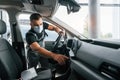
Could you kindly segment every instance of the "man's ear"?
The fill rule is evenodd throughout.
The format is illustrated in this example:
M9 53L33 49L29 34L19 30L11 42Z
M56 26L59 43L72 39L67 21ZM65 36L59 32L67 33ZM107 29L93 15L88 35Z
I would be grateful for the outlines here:
M32 24L34 23L30 22L31 27L34 25Z

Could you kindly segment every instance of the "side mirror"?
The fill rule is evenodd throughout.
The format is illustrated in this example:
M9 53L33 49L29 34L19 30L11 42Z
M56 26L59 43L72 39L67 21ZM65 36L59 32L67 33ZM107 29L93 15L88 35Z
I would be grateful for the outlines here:
M67 7L67 11L69 15L71 12L75 13L73 12L78 12L79 11L81 7L80 7L79 3L74 0L59 0L59 3L62 5Z

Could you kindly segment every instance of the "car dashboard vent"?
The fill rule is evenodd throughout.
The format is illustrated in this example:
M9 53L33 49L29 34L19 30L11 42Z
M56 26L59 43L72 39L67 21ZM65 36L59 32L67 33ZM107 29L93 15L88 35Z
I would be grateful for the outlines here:
M120 68L108 63L103 63L100 68L101 73L106 76L112 79L116 80L120 80Z

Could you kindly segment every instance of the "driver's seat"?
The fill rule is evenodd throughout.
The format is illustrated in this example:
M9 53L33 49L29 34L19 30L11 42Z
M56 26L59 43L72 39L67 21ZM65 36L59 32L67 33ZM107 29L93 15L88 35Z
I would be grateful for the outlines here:
M13 48L9 43L8 41L0 37L0 79L3 80L12 80L17 79L21 77L21 73L23 70L23 66L22 62L20 58ZM44 69L46 70L39 71L37 74L39 75L32 80L50 80L51 78L51 71L48 69ZM6 31L6 25L4 21L0 20L0 35L4 34Z

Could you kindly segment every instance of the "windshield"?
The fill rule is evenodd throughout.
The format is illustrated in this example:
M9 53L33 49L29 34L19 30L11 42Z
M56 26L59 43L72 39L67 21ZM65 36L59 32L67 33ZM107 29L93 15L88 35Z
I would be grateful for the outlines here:
M75 13L70 13L68 16L67 11L67 10L65 6L60 6L56 14L55 13L55 17L56 17L62 21L63 22L70 26L74 29L78 31L80 33L84 33L83 27L87 24L86 23L85 24L88 12L88 7L86 6L81 8L79 12Z
M120 20L120 0L99 0L99 5L101 6L98 6L98 12L99 14L97 15L98 19L98 24L99 28L98 33L99 33L98 38L103 39L120 39L120 22L119 24ZM63 22L70 26L77 31L87 37L90 38L89 31L90 26L89 23L89 16L90 12L89 5L89 0L77 0L81 6L81 8L78 12L74 13L67 14L67 10L65 6L60 6L55 15L53 16L55 17L62 21Z

